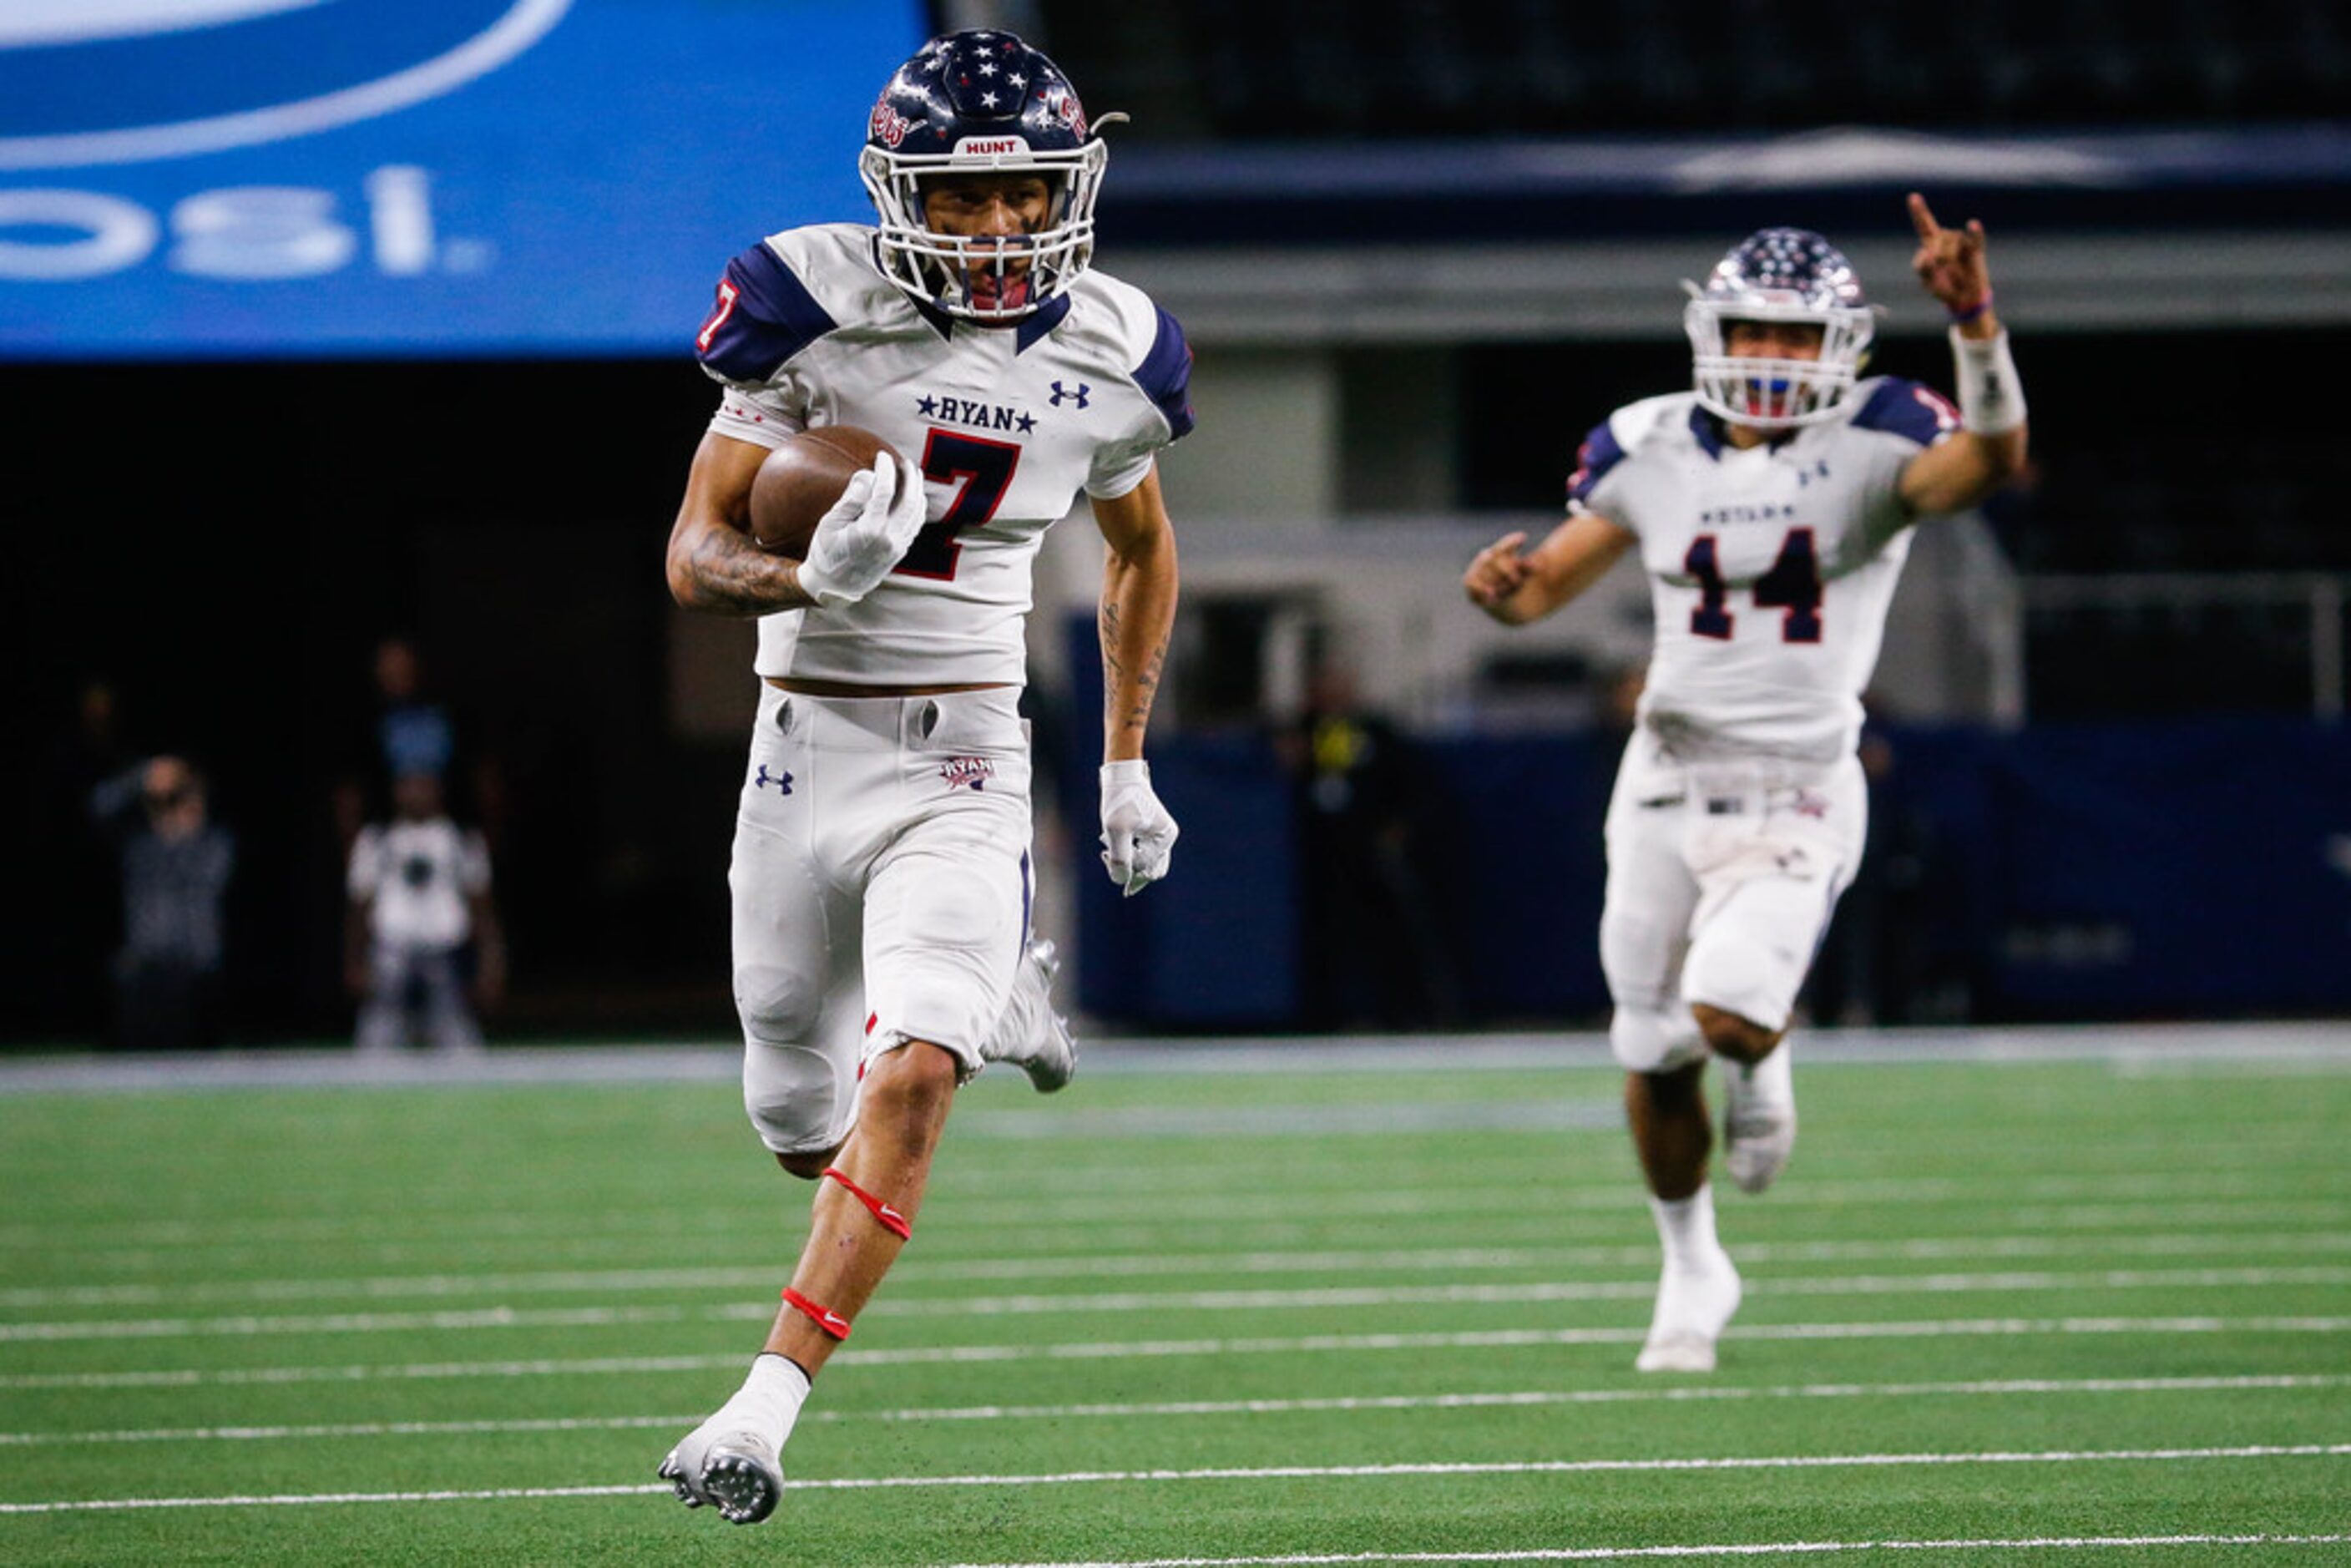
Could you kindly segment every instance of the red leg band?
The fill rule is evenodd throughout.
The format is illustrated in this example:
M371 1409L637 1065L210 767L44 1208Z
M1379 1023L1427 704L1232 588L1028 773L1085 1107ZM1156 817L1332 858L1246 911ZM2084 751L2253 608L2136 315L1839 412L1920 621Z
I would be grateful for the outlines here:
M820 1175L820 1178L830 1178L838 1183L866 1207L882 1226L903 1239L911 1239L911 1225L898 1210L861 1187L837 1167L828 1166Z
M782 1301L788 1305L809 1316L823 1333L837 1341L844 1341L851 1335L852 1326L849 1320L810 1300L789 1287L785 1287L781 1292Z

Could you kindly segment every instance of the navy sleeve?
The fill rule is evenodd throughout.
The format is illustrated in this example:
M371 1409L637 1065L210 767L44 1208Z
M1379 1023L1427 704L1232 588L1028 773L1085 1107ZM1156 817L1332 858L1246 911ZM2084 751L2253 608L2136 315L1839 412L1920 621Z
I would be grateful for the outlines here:
M1137 385L1165 416L1171 427L1170 440L1179 439L1195 428L1196 419L1187 393L1192 355L1179 323L1165 308L1157 308L1157 332L1152 349L1133 375Z
M1603 479L1625 455L1608 423L1604 421L1588 434L1578 453L1578 466L1568 481L1568 497L1571 503L1584 504Z
M1852 420L1853 428L1886 431L1924 446L1931 445L1946 434L1960 427L1958 411L1947 399L1921 383L1902 378L1884 377Z
M790 270L763 244L749 248L730 261L717 287L715 307L696 337L697 358L708 370L726 381L760 383L811 343L836 329L837 324Z

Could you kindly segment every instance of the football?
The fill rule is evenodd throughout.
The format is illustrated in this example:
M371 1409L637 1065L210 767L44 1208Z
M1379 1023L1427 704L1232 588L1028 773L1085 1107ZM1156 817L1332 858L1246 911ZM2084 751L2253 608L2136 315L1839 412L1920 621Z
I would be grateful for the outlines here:
M891 449L901 464L901 484L905 483L907 464L879 437L859 427L828 424L800 432L770 453L757 472L750 495L749 512L753 538L764 549L801 559L819 522L856 473L871 467L876 453Z

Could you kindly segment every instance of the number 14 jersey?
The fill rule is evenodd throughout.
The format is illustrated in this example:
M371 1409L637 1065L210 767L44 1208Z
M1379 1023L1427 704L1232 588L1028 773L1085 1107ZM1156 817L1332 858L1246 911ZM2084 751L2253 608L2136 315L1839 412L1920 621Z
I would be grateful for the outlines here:
M1744 451L1723 441L1721 424L1687 392L1645 400L1619 409L1588 435L1569 486L1570 511L1593 513L1636 533L1657 625L1639 719L1674 756L1685 760L1762 754L1827 762L1854 749L1863 719L1861 695L1875 667L1893 593L1908 549L1911 518L1896 494L1901 471L1914 455L1958 429L1957 411L1934 392L1910 381L1877 377L1859 383L1835 416Z
M1032 563L1045 528L1070 510L1080 489L1101 500L1127 495L1150 474L1156 451L1191 430L1188 349L1176 321L1135 287L1090 269L1017 327L977 327L917 303L881 274L872 261L873 229L846 224L801 227L775 235L730 261L695 347L704 370L727 388L709 429L721 435L773 448L803 428L842 423L870 430L923 469L930 520L893 574L854 605L775 613L759 620L758 674L872 684L1023 683Z

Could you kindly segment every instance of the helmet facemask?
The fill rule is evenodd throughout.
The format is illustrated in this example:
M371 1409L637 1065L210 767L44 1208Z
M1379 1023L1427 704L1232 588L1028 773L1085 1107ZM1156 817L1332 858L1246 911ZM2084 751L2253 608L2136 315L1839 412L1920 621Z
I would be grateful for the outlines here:
M1859 279L1845 256L1816 233L1782 227L1761 230L1734 246L1713 268L1704 287L1684 281L1690 298L1683 319L1694 356L1693 386L1701 407L1730 423L1767 431L1793 429L1830 418L1852 392L1874 334L1876 312L1865 302ZM1728 353L1727 336L1732 322L1810 324L1822 329L1817 360L1736 356Z
M879 216L878 261L886 277L911 295L958 318L991 324L1016 322L1061 292L1090 265L1094 247L1094 208L1109 149L1099 138L1068 150L1031 150L1014 137L967 138L956 151L943 153L902 153L869 144L861 154L860 174ZM933 231L925 217L923 182L948 173L1032 174L1045 181L1050 193L1047 221L1033 233L1011 236L956 236Z
M1856 383L1876 329L1875 311L1868 307L1823 308L1792 301L1774 302L1759 298L1719 298L1686 283L1693 297L1685 308L1684 326L1693 350L1693 386L1701 406L1729 423L1764 430L1792 429L1820 422L1835 413ZM1729 325L1740 321L1790 322L1820 326L1823 333L1819 357L1810 360L1732 356L1725 346Z

